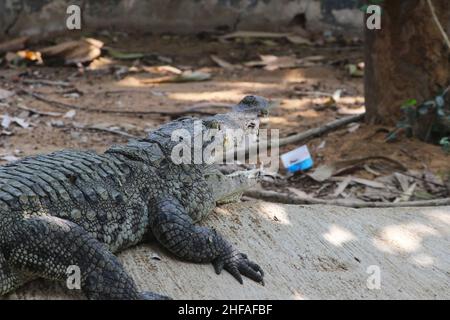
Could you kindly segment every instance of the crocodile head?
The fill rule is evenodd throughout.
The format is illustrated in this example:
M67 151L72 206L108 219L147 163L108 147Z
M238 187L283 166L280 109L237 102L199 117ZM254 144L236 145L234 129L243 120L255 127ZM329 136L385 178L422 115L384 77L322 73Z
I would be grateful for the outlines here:
M238 104L234 106L230 112L207 117L202 119L191 117L181 118L166 124L149 134L147 141L157 142L166 152L170 152L175 163L194 164L208 164L223 160L223 155L228 154L233 150L245 148L245 146L257 140L259 132L260 118L268 115L270 104L268 100L259 96L245 96Z
M262 97L253 95L244 97L239 103L232 108L231 112L223 114L219 114L210 117L203 120L204 128L202 133L204 138L203 147L205 151L209 148L222 146L224 154L230 154L231 150L244 149L250 144L256 142L259 134L260 118L268 115L269 108L270 104L268 100Z

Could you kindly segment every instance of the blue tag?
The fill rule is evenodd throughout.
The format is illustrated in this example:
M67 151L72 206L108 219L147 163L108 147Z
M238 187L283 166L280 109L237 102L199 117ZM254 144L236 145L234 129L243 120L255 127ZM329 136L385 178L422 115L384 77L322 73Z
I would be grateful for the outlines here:
M305 171L313 167L314 162L311 157L308 149L306 145L300 147L282 155L281 154L281 159L285 168L292 173L299 171Z

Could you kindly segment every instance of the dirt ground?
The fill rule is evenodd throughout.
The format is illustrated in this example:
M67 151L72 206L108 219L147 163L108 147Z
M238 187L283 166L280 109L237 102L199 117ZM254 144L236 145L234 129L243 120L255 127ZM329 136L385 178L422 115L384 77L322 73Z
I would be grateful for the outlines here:
M155 55L147 60L118 61L104 56L94 62L95 69L81 71L73 66L54 66L0 67L0 88L16 92L14 96L0 102L0 114L25 119L30 125L25 129L15 122L0 134L0 165L13 158L68 148L92 149L101 152L115 143L126 143L128 137L109 132L87 129L93 126L138 136L172 119L169 115L155 114L148 115L103 113L98 110L179 112L201 103L236 103L246 94L258 94L280 103L271 113L267 127L279 130L282 137L316 127L334 119L364 111L363 78L351 76L346 65L361 63L363 46L359 43L335 43L319 47L294 45L286 41L219 41L209 36L130 36L119 34L114 36L96 36L109 46L130 52L139 52ZM242 288L228 275L216 276L210 266L189 264L173 259L155 246L139 246L119 256L142 289L158 291L176 298L271 298L282 299L335 298L357 298L382 299L448 298L448 243L449 239L448 218L449 208L380 210L359 210L331 207L288 206L258 202L251 202L218 208L206 224L213 225L263 266L267 274L267 286L263 287L247 281ZM443 179L450 173L449 156L439 147L404 137L392 143L385 142L386 133L394 128L373 126L361 123L359 127L344 127L307 143L317 167L334 161L372 156L388 156L411 170L429 170ZM269 71L262 68L239 67L231 69L220 67L212 61L210 55L215 55L235 65L259 59L259 54L303 57L324 56L308 66ZM212 80L198 82L149 84L144 80L168 75L154 66L170 65L183 70L198 70L213 74ZM37 282L13 294L10 298L65 298L57 288L48 290L48 282ZM366 285L368 265L381 265L383 276L383 290L369 290ZM88 110L77 110L74 116L63 116L71 107L59 107L23 93L21 88L49 99ZM288 182L299 189L310 188L301 173ZM342 96L337 102L311 92L333 93L342 89ZM69 82L69 86L39 85L40 80ZM376 178L365 170L352 174L369 179ZM282 148L281 153L294 149L299 145L289 145ZM264 184L266 188L279 189L275 184ZM59 115L43 115L42 112L59 112ZM45 41L33 46L38 47L51 43ZM162 260L150 258L156 253ZM167 282L168 277L179 280ZM65 39L51 39L57 43ZM41 114L33 114L37 109Z
M118 34L114 36L96 35L108 46L126 51L153 54L154 58L143 60L119 61L104 56L94 61L95 69L79 72L76 67L47 66L5 67L0 68L0 87L18 93L0 104L0 114L23 117L31 124L27 129L13 124L8 129L10 135L0 134L0 155L18 157L67 148L93 149L102 152L113 143L125 143L129 138L111 133L80 129L80 125L85 126L95 125L104 128L118 128L122 131L137 136L144 136L145 132L172 118L165 115L127 115L76 110L76 115L72 118L31 115L17 105L45 112L66 112L71 108L60 108L19 92L20 88L40 94L49 99L89 109L141 111L161 110L177 112L203 102L235 103L248 94L262 95L279 103L278 107L272 111L267 127L279 129L281 137L314 128L339 117L364 111L363 82L361 77L351 77L346 66L362 62L362 43L335 43L319 47L295 45L287 41L259 41L237 40L224 42L207 35L189 36L133 36ZM404 137L393 143L385 143L386 133L394 128L373 126L362 123L356 130L344 127L330 134L311 140L307 143L317 166L338 160L383 155L399 161L409 170L422 170L426 168L444 180L450 172L450 160L440 147ZM270 71L260 68L236 68L231 70L220 67L209 58L215 55L233 64L241 64L246 61L258 60L260 54L283 56L295 55L299 57L322 56L321 60L308 66ZM151 67L169 64L183 70L199 70L213 74L212 80L198 82L146 84L144 80L166 75L163 71ZM26 79L70 82L70 86L63 87L24 83ZM332 94L338 90L343 90L339 102L330 101L330 97L310 94L317 91ZM281 153L294 149L299 145L289 145L282 148ZM355 174L370 179L375 178L364 171ZM41 47L50 42L42 41L34 47ZM65 39L50 39L57 43ZM224 109L208 109L217 112Z

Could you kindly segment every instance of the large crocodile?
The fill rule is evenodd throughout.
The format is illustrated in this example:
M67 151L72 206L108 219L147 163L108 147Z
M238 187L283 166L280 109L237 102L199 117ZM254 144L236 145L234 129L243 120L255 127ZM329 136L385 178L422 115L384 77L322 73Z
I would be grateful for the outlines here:
M206 136L211 132L241 129L245 132L254 135L258 133L259 117L267 112L268 102L263 97L247 96L228 113L202 119L192 118L183 118L164 125L152 132L145 138L109 148L104 154L88 151L64 150L45 155L31 156L0 167L0 296L5 295L32 279L43 278L62 282L66 281L69 268L75 266L80 270L81 291L90 299L157 299L166 297L150 292L138 292L134 282L113 254L150 238L155 238L164 247L181 259L201 263L212 263L218 274L224 269L231 273L241 284L243 275L263 284L263 270L213 229L194 225L210 213L217 203L228 201L236 197L258 177L258 170L242 171L227 175L220 172L214 164L199 163L195 164L173 162L171 151L177 142L173 137L175 130L181 129L193 135L200 135L194 129L200 122L200 134ZM206 139L200 147L204 150L214 139ZM223 141L230 143L230 138Z

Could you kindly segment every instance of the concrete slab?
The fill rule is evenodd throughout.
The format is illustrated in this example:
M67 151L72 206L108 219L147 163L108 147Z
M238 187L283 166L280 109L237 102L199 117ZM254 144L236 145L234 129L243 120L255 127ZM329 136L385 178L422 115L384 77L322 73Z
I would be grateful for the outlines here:
M215 274L212 265L199 265L178 260L155 244L137 246L120 254L120 258L141 289L154 291L171 296L176 299L450 299L450 207L386 209L355 209L327 206L295 206L253 201L228 205L217 209L203 224L216 228L266 271L265 287L246 279L242 286L225 272L219 276ZM79 294L65 291L61 286L45 281L35 281L7 297L11 299L54 299L81 298ZM370 289L374 274L380 268L380 289ZM151 259L156 253L162 260Z

